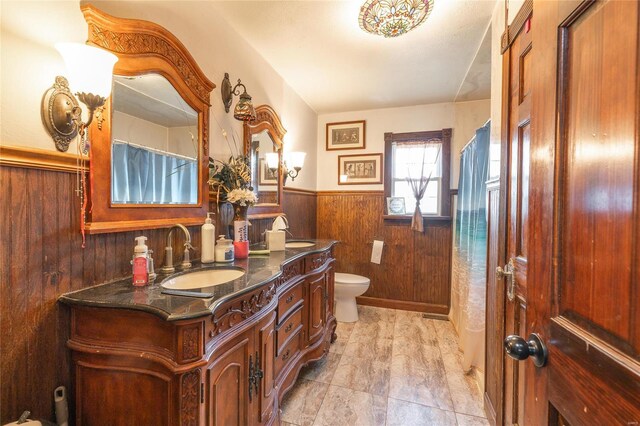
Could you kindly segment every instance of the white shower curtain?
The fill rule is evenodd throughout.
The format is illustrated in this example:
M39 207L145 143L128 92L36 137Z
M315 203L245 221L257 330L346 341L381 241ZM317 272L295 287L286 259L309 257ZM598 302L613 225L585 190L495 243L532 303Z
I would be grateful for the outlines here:
M116 140L112 144L112 181L112 202L118 204L124 203L139 204L193 204L197 203L198 175L197 164L196 160L144 148Z
M453 252L452 295L452 321L460 336L460 345L464 355L464 369L478 368L484 370L485 312L487 237L486 202L486 181L488 177L489 139L490 122L477 130L475 138L466 146L461 155Z

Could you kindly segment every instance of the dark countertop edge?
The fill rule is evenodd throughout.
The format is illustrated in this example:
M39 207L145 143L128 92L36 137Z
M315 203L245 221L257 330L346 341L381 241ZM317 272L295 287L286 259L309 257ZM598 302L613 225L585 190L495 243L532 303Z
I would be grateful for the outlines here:
M81 300L67 296L78 293L96 287L108 285L126 279L126 277L112 280L104 283L97 284L70 292L65 293L58 297L58 301L70 305L127 310L132 310L145 312L153 314L166 321L178 321L198 318L213 314L218 306L234 298L255 290L257 288L280 277L283 272L281 267L311 254L320 253L330 249L341 242L338 240L325 240L328 244L321 249L312 247L299 249L300 252L285 260L280 266L280 270L271 277L267 279L238 291L231 293L214 300L208 307L207 312L203 311L174 315L164 310L156 308L150 305L137 304L117 306L104 302ZM167 297L184 297L182 296L164 295ZM311 241L318 241L314 239L307 239Z

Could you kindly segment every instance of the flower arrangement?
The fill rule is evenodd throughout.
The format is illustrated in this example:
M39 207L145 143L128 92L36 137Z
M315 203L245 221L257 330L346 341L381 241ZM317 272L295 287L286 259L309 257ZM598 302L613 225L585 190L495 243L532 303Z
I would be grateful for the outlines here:
M251 185L251 173L250 158L242 154L233 155L234 149L238 152L237 144L234 136L232 146L227 137L227 132L221 128L223 136L229 145L229 148L232 153L227 162L220 161L209 157L209 184L211 188L216 194L217 202L225 201L241 206L251 206L258 202L257 195L253 193L253 189Z
M247 188L239 189L241 188L237 188L232 190L227 193L227 201L237 205L244 206L251 206L255 204L258 200L256 195L251 189Z
M227 163L209 158L209 165L210 175L209 184L214 190L217 189L225 193L229 193L232 189L240 189L249 188L251 184L251 174L249 162L249 158L241 155L235 157L231 156Z

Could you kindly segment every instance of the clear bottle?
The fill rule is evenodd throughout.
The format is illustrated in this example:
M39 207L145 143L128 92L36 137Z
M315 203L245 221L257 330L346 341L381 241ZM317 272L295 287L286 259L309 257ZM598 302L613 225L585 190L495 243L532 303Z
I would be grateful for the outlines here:
M207 217L204 224L201 228L201 263L211 263L215 261L215 228L210 217L211 213L207 213Z
M143 286L147 285L149 281L148 266L148 248L145 242L148 239L144 236L135 237L137 244L134 249L133 268L133 286Z

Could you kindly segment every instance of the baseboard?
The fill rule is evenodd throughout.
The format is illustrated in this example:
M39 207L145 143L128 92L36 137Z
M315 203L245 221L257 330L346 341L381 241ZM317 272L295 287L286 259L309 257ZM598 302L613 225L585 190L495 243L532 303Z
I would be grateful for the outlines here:
M449 307L445 305L438 305L421 302L405 301L389 299L385 299L366 296L360 296L356 298L357 304L385 308L421 312L425 314L428 318L443 320L448 320Z

